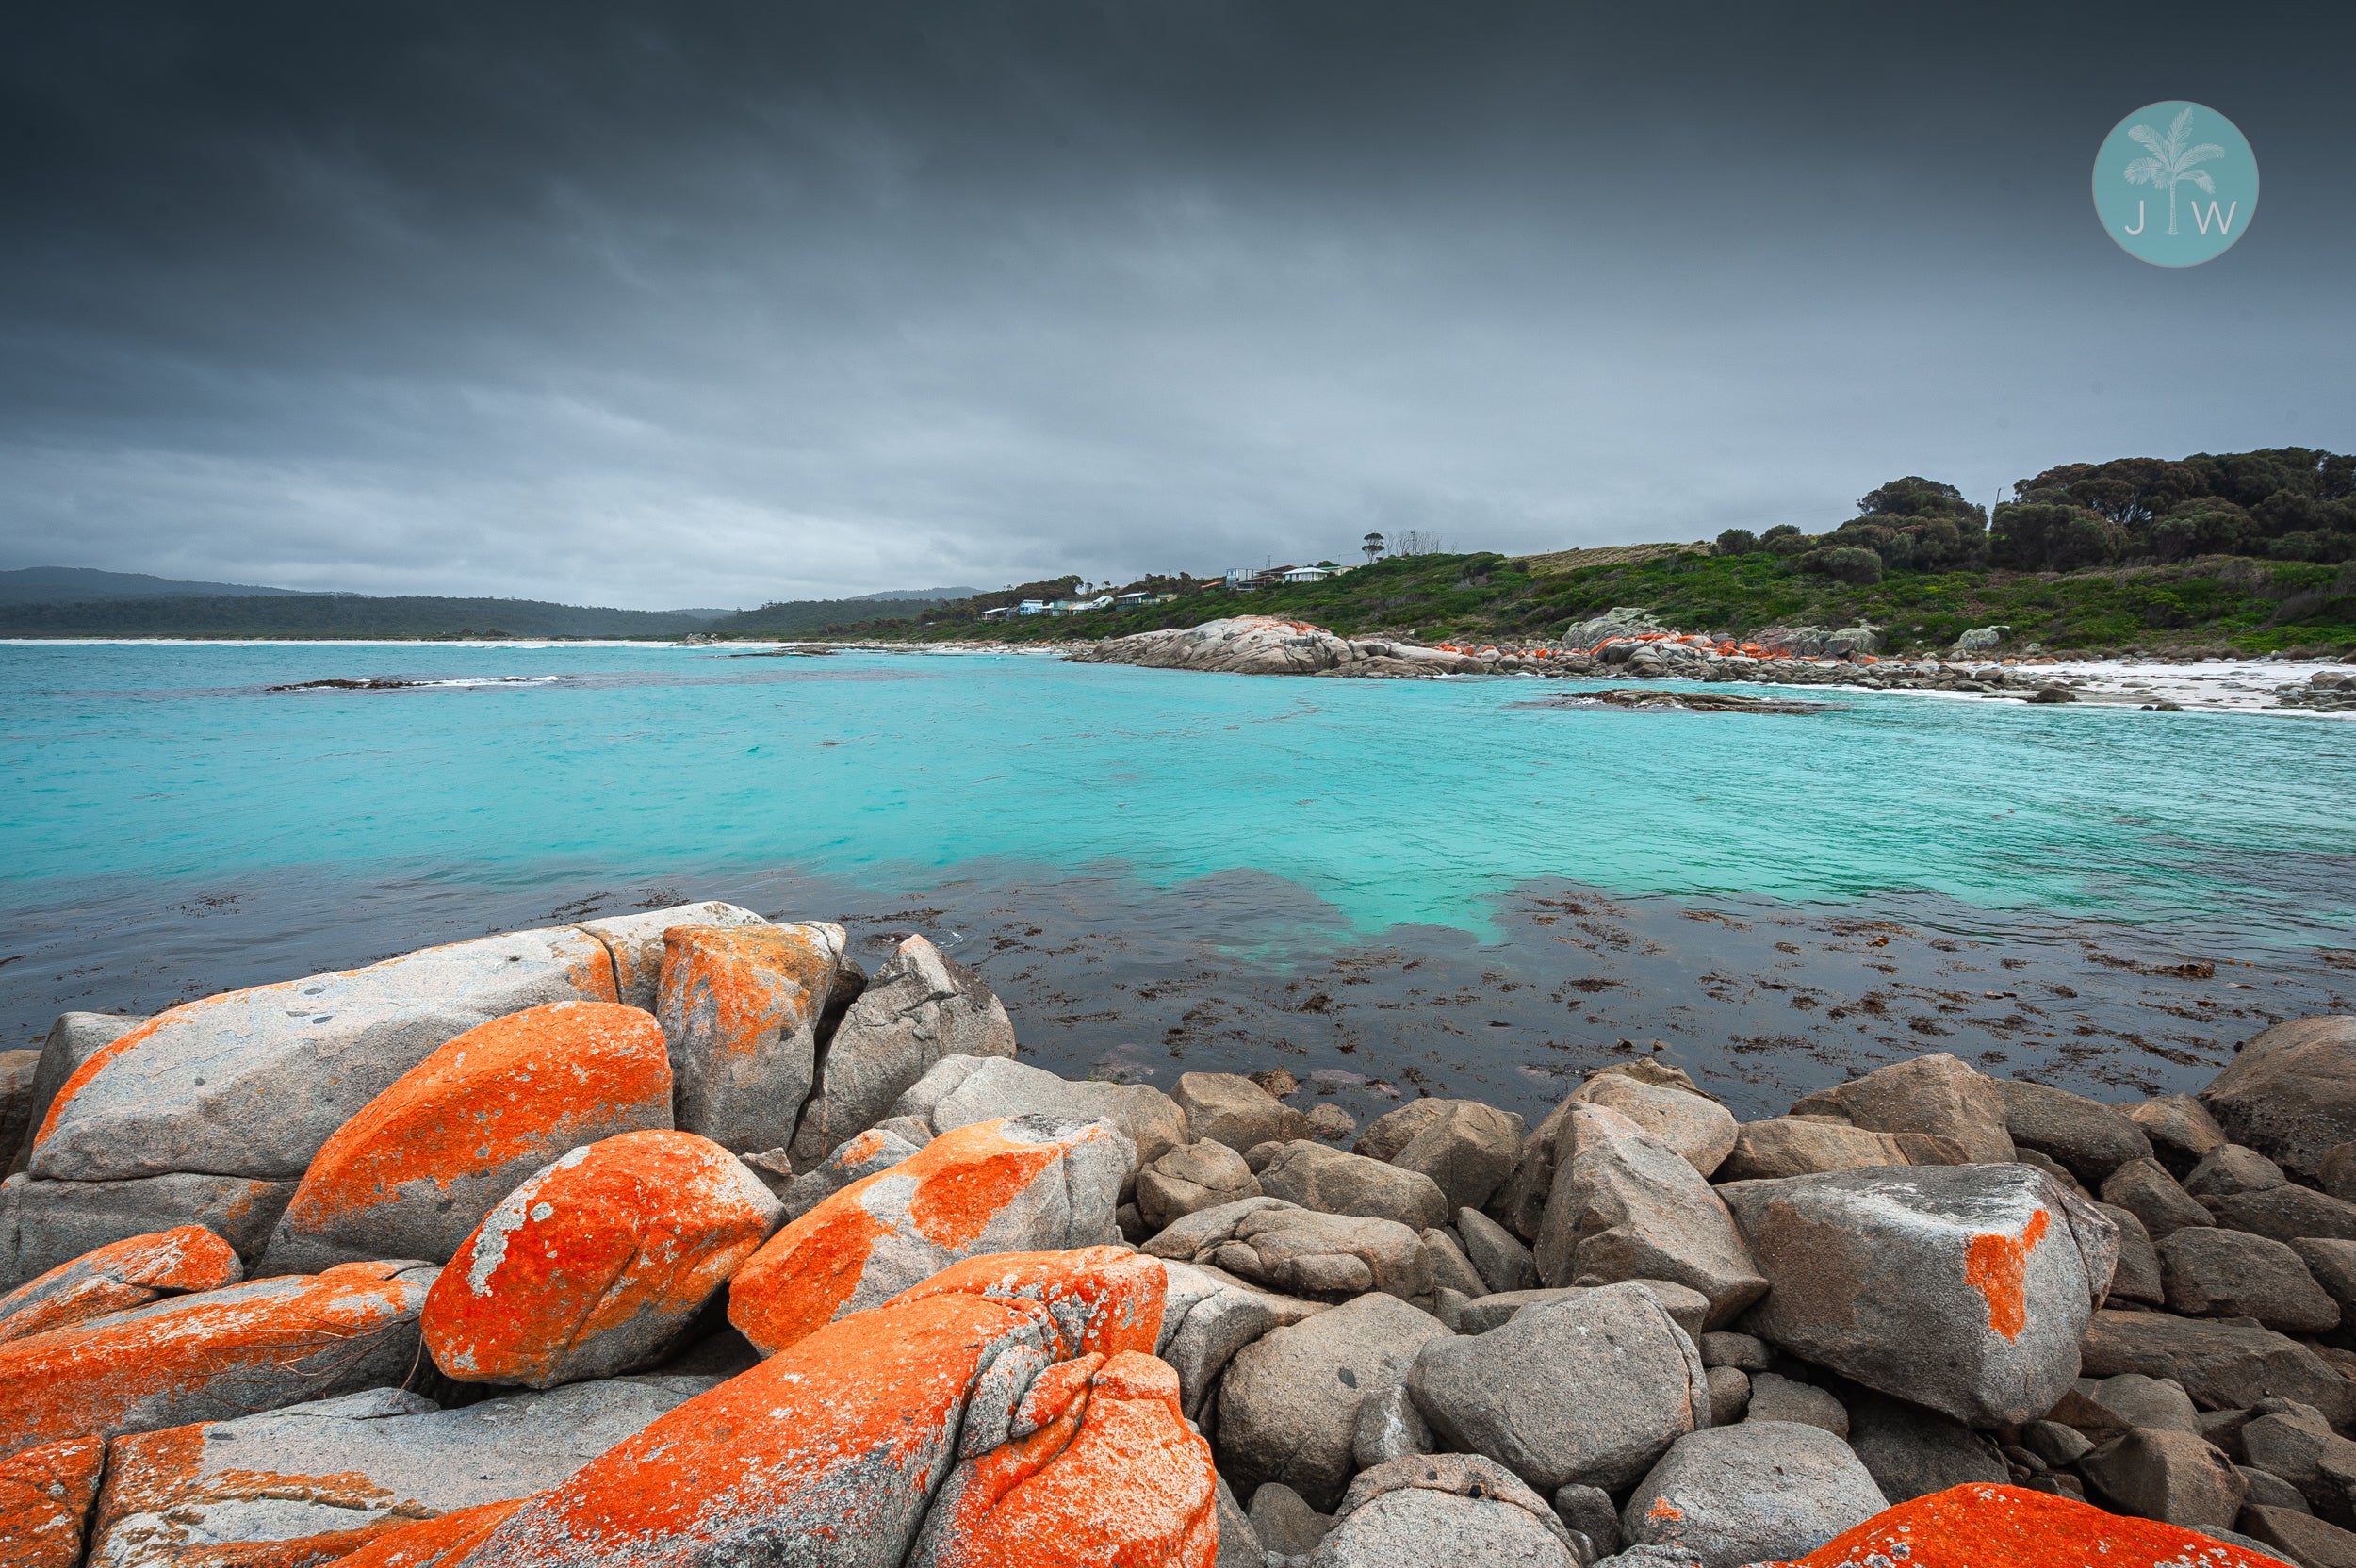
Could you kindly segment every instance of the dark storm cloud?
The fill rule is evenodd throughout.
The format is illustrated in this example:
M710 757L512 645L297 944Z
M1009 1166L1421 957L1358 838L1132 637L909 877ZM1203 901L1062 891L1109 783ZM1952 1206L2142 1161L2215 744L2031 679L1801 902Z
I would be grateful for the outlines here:
M1558 6L1168 5L1099 6L64 8L15 29L0 63L0 565L56 562L374 591L494 592L642 605L699 604L1075 570L1090 576L1345 553L1366 528L1435 530L1453 546L1523 549L1837 518L1873 482L1911 470L1951 479L1978 498L2052 461L2356 439L2344 382L2355 185L2342 66L2356 31L2315 11L1979 10L1892 22L1887 8L1580 11ZM2183 274L2133 263L2098 232L2086 190L2094 146L2128 109L2179 95L2224 108L2252 139L2267 183L2258 228L2226 258Z

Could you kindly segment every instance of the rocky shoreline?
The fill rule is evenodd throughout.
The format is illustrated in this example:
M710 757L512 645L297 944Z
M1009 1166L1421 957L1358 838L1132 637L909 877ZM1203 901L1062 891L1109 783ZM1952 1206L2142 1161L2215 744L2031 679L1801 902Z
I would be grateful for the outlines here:
M843 928L706 904L487 938L191 1003L144 1021L67 1013L40 1051L0 1054L12 1173L1 1191L0 1541L9 1565L654 1563L1425 1565L1519 1562L1554 1568L2044 1562L2057 1535L2113 1564L2356 1563L2356 1018L2310 1019L2266 1028L2201 1092L2113 1106L1931 1054L1890 1064L1745 1124L1677 1069L1642 1055L1596 1070L1538 1123L1473 1100L1413 1099L1364 1126L1279 1069L1150 1085L1066 1080L1021 1061L1007 1011L983 982L912 936L870 975L847 958Z
M1641 611L1618 611L1569 629L1562 645L1430 645L1392 638L1346 638L1311 625L1260 616L1243 616L1073 646L1072 661L1224 673L1366 678L1423 678L1478 675L1750 682L2004 697L2048 703L2086 701L2171 711L2195 707L2356 714L2356 672L2338 665L2261 662L2183 666L2062 660L2040 652L2000 658L1988 647L1911 660L1881 657L1875 629L1780 628L1764 642L1735 643L1666 631Z

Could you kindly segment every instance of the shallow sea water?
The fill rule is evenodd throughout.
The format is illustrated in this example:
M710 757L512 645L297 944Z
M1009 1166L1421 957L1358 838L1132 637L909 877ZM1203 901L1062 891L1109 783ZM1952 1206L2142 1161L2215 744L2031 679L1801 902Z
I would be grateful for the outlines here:
M718 650L641 646L3 645L0 666L0 1044L24 1044L67 1004L145 1011L187 995L373 959L427 941L694 897L731 897L777 915L849 919L869 958L921 929L1002 988L1027 1053L1055 1068L1168 1080L1186 1068L1287 1065L1364 1114L1398 1092L1473 1092L1528 1111L1552 1102L1565 1076L1655 1040L1747 1116L1779 1110L1798 1089L1924 1048L2117 1097L2202 1083L2233 1044L2273 1018L2348 1008L2356 985L2356 726L1841 693L1817 714L1746 715L1551 706L1564 683L1501 679L1400 682L1255 679L1088 665L1014 655L738 658ZM396 690L269 691L293 681L375 677L441 682Z

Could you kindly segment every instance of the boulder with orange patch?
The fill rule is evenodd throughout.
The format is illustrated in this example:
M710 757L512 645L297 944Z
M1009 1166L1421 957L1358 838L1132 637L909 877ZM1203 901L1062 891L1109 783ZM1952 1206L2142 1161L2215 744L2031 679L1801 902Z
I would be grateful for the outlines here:
M1042 1479L1064 1459L1065 1474L1024 1494L1020 1484L998 1491L1005 1541L1015 1548L1057 1522L1076 1531L1060 1549L1088 1545L1088 1557L1007 1555L957 1560L1209 1565L1210 1554L1174 1555L1169 1546L1202 1541L1192 1522L1213 1494L1208 1452L1176 1416L1174 1377L1129 1347L1159 1322L1154 1265L1105 1251L1088 1257L1007 1259L820 1328L781 1352L663 1417L509 1519L466 1560L482 1568L755 1561L893 1568L907 1561L952 1475L969 1475L995 1455L992 1478ZM1085 1448L1076 1444L1099 1397L1104 1426ZM989 1529L1000 1508L971 1506L962 1517ZM1018 1452L1045 1462L1023 1471ZM973 1502L971 1480L957 1494Z
M23 1121L14 1143L8 1146L7 1175L25 1169L34 1137L59 1088L87 1059L147 1020L143 1017L76 1011L59 1014L42 1040L31 1080L24 1088Z
M620 1134L671 1127L673 1084L664 1035L650 1013L614 1003L576 1001L552 1004L489 1021L446 1042L375 1098L326 1141L280 1218L259 1272L307 1272L359 1258L410 1257L447 1261L497 1203L526 1178L569 1150Z
M614 961L617 1001L651 1013L657 1012L665 933L674 926L724 927L760 926L767 923L765 918L751 909L719 901L709 901L671 906L650 912L581 922L581 930L598 939L608 949Z
M2008 1486L1976 1483L1949 1488L1889 1508L1789 1564L1762 1564L1760 1568L1876 1568L1901 1562L1907 1568L2080 1568L2090 1562L2109 1568L2284 1568L2282 1560L2179 1526L2112 1514L2067 1497Z
M211 1290L241 1281L243 1266L229 1245L201 1226L185 1226L115 1242L54 1268L0 1299L0 1344L145 1304L160 1297Z
M665 1413L713 1385L711 1379L646 1377L509 1396L450 1411L413 1392L381 1388L230 1420L197 1424L117 1438L109 1447L107 1478L90 1533L92 1562L119 1568L206 1561L335 1560L364 1547L378 1548L420 1521L517 1501L552 1486ZM475 1515L472 1533L486 1534L498 1519Z
M1034 1380L1009 1423L1006 1441L960 1463L950 1474L908 1560L908 1568L1090 1568L1110 1562L1147 1568L1212 1568L1218 1554L1217 1476L1209 1445L1191 1429L1179 1409L1179 1382L1173 1369L1148 1354L1127 1351L1107 1357L1094 1352L1052 1367Z
M358 1550L335 1560L337 1568L453 1568L528 1499L516 1498L480 1506L401 1526L372 1538Z
M603 942L574 927L507 934L416 952L363 968L223 993L160 1013L96 1052L61 1086L36 1135L27 1168L40 1179L79 1182L120 1181L185 1171L268 1179L298 1179L337 1128L443 1043L488 1020L561 1000L614 1001L614 963Z
M222 1419L367 1388L400 1384L417 1363L417 1323L427 1287L414 1279L345 1277L279 1277L163 1300L0 1346L0 1457L83 1434L115 1435Z
M10 1287L115 1242L194 1223L221 1236L249 1266L261 1257L271 1227L295 1190L295 1182L188 1172L121 1182L63 1182L40 1180L21 1171L0 1184L0 1283Z
M839 1317L875 1306L958 1261L989 1253L1066 1250L1118 1239L1113 1215L1120 1189L1134 1163L1134 1146L1107 1122L1032 1115L979 1123L943 1135L892 1168L850 1184L785 1227L752 1258L731 1282L728 1320L766 1355L783 1349Z
M74 1568L83 1561L87 1527L105 1467L106 1440L85 1435L34 1448L0 1462L0 1568Z
M2116 1268L2119 1233L2107 1216L2025 1164L1873 1168L1726 1184L1716 1190L1735 1215L1772 1289L1746 1320L1746 1329L1791 1352L1872 1387L1985 1428L2034 1419L2051 1409L2078 1373L2080 1339Z
M817 1028L844 955L845 933L840 924L811 923L735 926L678 925L665 930L658 1011L677 1075L676 1124L736 1151L762 1151L790 1143L813 1079Z
M782 1212L777 1199L737 1157L706 1138L676 1131L642 1131L573 1150L537 1172L499 1203L457 1251L434 1286L424 1311L423 1339L437 1366L457 1380L519 1383L538 1387L624 1373L661 1359L701 1308L760 1247Z

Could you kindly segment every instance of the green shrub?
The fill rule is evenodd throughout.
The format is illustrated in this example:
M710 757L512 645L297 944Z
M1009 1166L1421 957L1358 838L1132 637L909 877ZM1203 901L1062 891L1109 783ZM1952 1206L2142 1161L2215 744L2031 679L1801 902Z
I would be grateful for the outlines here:
M1743 555L1758 552L1760 541L1751 531L1741 529L1728 529L1721 533L1716 539L1716 553L1723 556Z
M1880 582L1884 574L1882 556L1871 549L1846 546L1816 547L1799 557L1797 564L1800 572L1820 575L1855 585L1868 585Z

